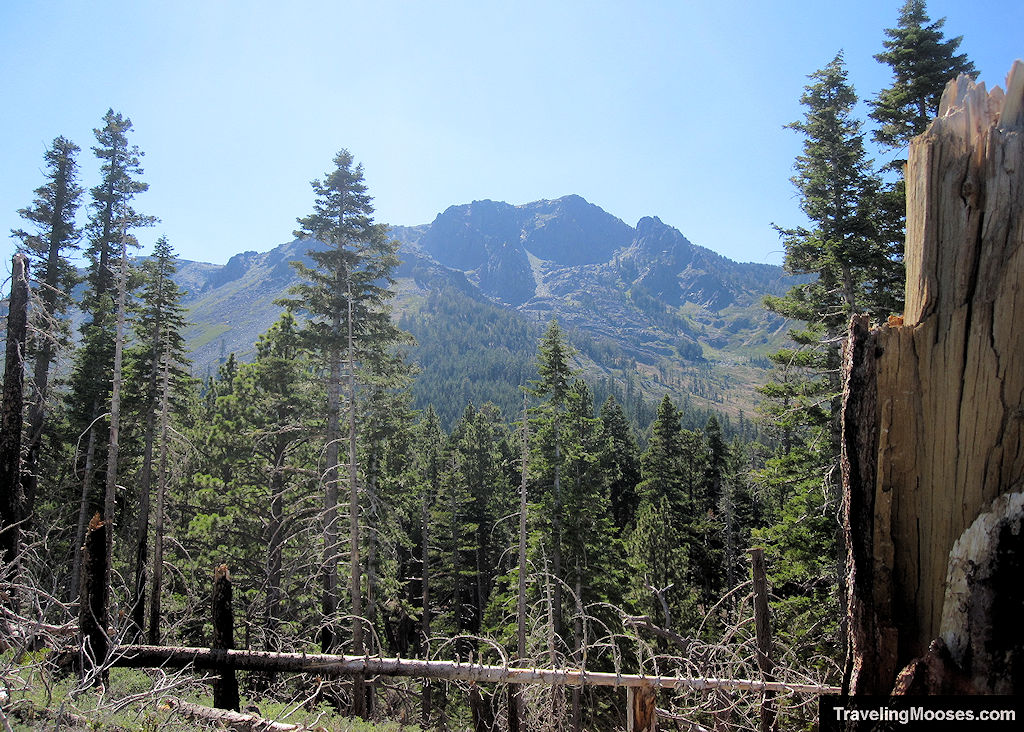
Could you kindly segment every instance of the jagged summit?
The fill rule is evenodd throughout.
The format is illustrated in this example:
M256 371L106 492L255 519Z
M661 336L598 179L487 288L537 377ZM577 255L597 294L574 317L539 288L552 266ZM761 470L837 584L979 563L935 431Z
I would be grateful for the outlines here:
M731 363L758 357L778 343L784 322L759 307L764 294L782 294L790 283L779 266L736 263L688 240L682 233L654 216L642 218L634 228L576 194L518 205L488 200L450 206L429 224L412 227L393 227L390 234L401 242L396 317L420 309L430 293L442 292L506 310L511 315L536 324L556 315L568 328L597 343L595 353L617 353L615 364L595 358L596 367L609 373L623 368L623 359L657 366L659 378L698 362L712 364L724 358ZM281 308L273 303L296 281L289 261L306 258L305 253L315 242L292 240L268 252L243 251L222 266L183 262L179 278L187 290L194 328L188 333L196 365L202 371L230 352L250 353L257 336L275 320Z

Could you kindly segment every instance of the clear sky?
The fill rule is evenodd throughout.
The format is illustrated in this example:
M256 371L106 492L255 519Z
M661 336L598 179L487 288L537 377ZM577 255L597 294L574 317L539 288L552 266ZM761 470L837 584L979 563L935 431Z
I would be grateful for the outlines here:
M310 181L328 171L334 152L347 147L363 166L379 222L406 225L427 223L448 206L488 198L516 204L577 193L631 225L650 214L679 229L692 241L740 261L781 262L781 245L770 224L793 225L803 222L789 177L801 138L782 126L801 117L799 98L810 74L844 50L852 83L863 100L889 83L889 69L871 58L882 50L883 28L895 26L902 0L857 0L562 2L418 1L96 0L4 0L0 5L0 231L0 272L9 271L14 242L6 232L23 224L15 211L31 203L33 190L43 183L43 153L58 134L83 147L79 160L84 187L98 184L93 131L109 107L131 118L150 190L135 199L135 208L162 220L138 235L146 249L163 233L181 257L220 263L244 249L264 251L290 239L297 217L311 212ZM957 35L989 87L1002 83L1014 59L1024 56L1023 0L928 0L931 19L946 17L946 37Z

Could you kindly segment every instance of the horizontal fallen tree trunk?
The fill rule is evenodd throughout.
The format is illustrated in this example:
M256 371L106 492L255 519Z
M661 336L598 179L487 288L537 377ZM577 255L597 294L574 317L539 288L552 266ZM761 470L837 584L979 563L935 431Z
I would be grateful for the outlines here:
M242 732L283 732L303 730L302 726L295 724L277 722L261 718L257 715L207 707L173 698L167 698L163 701L169 708L182 715L194 719L217 723L221 727Z
M110 660L112 666L134 668L184 668L190 666L199 670L242 670L272 672L300 672L339 675L372 675L401 676L492 683L664 688L668 689L797 692L817 694L839 694L839 687L810 684L737 679L695 678L668 676L647 676L565 669L514 668L501 666L425 660L335 655L137 645L119 647Z

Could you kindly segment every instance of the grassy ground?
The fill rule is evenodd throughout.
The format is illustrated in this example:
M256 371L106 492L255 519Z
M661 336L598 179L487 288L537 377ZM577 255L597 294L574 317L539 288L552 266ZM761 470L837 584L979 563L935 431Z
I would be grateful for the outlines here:
M14 731L66 729L75 732L98 730L145 732L217 729L216 723L192 720L166 703L168 697L209 707L213 705L208 685L188 675L170 675L157 670L110 669L108 685L104 688L82 687L74 675L57 676L48 670L44 652L28 655L15 662L6 654L0 660L4 674L0 682L0 728ZM243 711L256 712L264 719L301 725L306 729L322 732L418 732L419 727L392 722L365 722L340 716L323 704L287 703L242 697Z

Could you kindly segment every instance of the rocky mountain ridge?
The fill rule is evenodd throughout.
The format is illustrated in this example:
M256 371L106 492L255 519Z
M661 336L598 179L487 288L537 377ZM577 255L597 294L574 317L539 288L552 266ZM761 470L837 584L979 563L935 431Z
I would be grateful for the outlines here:
M577 195L519 205L484 200L447 208L429 225L391 228L391 235L401 242L395 317L422 312L432 293L443 292L481 306L499 307L513 317L541 325L554 316L582 344L580 362L588 372L610 379L626 379L628 369L640 374L651 399L666 391L695 397L727 409L751 409L763 354L781 343L785 322L760 308L762 296L784 292L791 282L781 268L769 265L736 263L688 241L682 233L651 216L632 227ZM198 374L205 374L229 352L243 357L252 352L255 340L277 317L281 308L273 303L296 281L289 261L306 258L305 251L318 242L292 240L267 252L243 251L221 266L183 260L178 274L193 325L187 334ZM424 372L435 365L421 362Z

